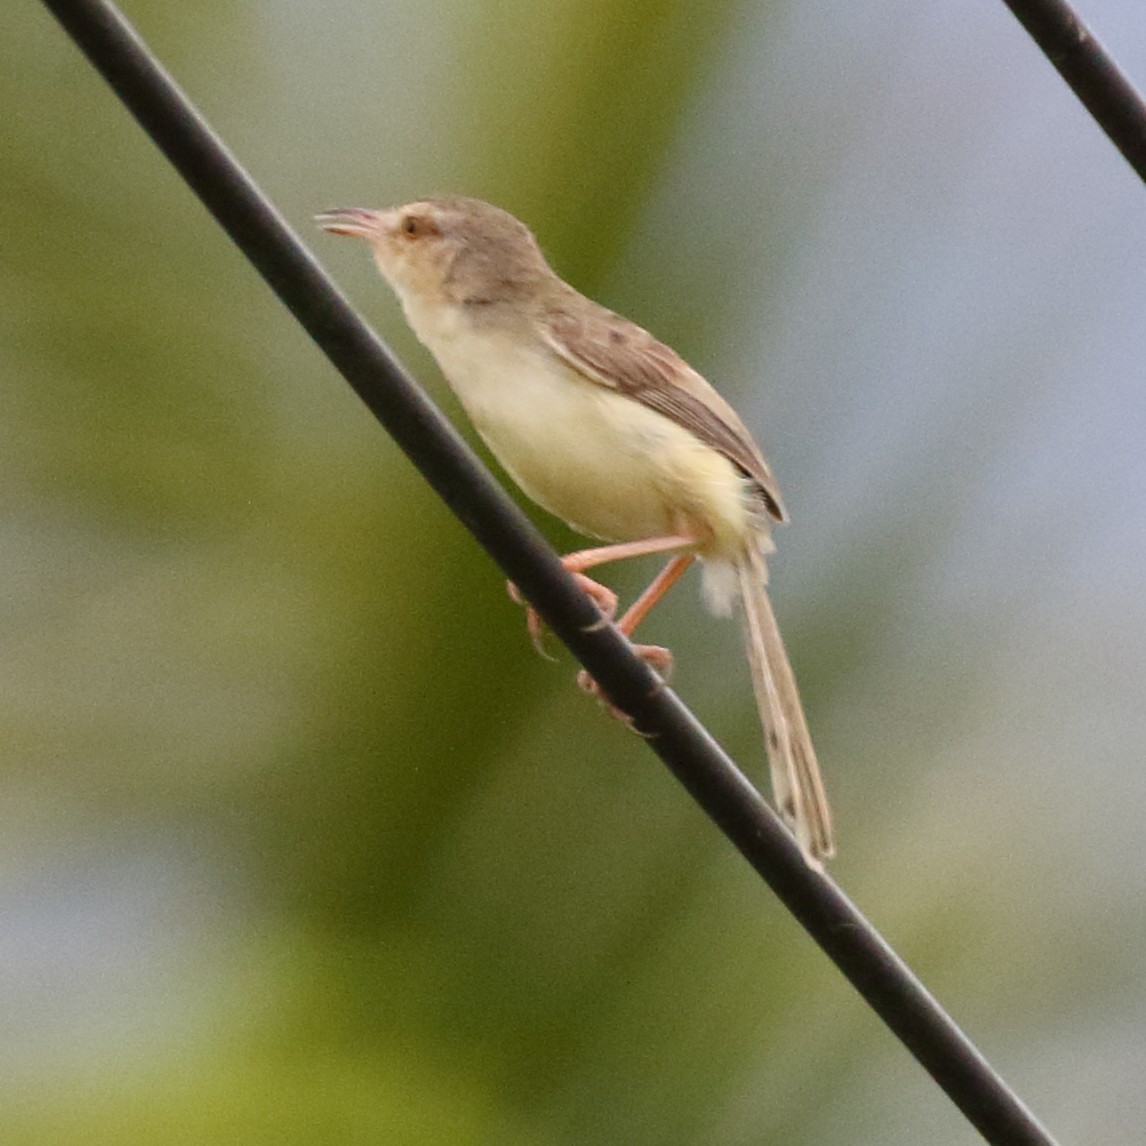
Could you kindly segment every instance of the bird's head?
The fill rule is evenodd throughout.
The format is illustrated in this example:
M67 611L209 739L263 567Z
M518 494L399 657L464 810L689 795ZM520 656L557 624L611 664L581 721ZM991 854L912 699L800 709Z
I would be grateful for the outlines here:
M539 280L553 276L529 228L507 212L475 198L430 198L383 210L348 208L331 210L315 216L319 226L328 232L362 238L371 245L378 269L403 299L471 305L512 301L526 291L535 290Z

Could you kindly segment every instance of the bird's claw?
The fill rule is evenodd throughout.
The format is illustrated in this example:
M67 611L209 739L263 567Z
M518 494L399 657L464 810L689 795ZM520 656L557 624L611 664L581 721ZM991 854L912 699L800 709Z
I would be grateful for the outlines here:
M534 649L545 659L554 660L545 648L544 639L546 630L544 622L539 614L525 599L515 584L507 581L507 592L511 600L525 608L527 631ZM578 585L596 604L606 624L611 622L615 614L618 600L617 595L607 587L580 572L572 572L571 575Z
M672 674L674 659L669 649L660 646L635 644L633 648L637 655L657 673L662 683L667 683ZM577 684L584 691L598 700L612 717L632 728L632 717L616 706L607 698L597 681L583 668L577 675Z
M506 586L508 595L513 602L523 607L526 611L526 627L532 645L539 655L548 660L556 660L545 648L544 642L545 628L543 620L534 608L527 601L513 582L507 582Z

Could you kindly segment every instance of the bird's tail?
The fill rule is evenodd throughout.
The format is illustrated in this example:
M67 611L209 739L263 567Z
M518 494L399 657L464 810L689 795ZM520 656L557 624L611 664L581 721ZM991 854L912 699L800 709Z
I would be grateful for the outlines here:
M831 820L826 794L794 677L767 592L767 571L763 553L754 545L737 564L746 648L769 760L774 797L781 814L791 826L809 864L820 870L822 861L834 855Z

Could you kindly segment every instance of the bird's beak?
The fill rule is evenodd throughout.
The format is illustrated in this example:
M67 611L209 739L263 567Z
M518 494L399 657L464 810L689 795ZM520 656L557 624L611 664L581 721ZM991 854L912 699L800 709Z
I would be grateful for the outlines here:
M382 232L383 220L386 213L362 208L342 208L325 211L316 215L315 221L321 229L331 233L371 240L379 237Z

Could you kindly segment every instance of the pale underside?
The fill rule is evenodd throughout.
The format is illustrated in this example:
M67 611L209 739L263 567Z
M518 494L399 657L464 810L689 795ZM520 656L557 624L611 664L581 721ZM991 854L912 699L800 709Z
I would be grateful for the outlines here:
M733 586L726 570L752 545L769 548L767 526L754 485L734 463L668 417L590 379L566 363L544 343L511 336L496 328L483 329L461 317L448 320L466 329L444 329L441 312L425 312L414 299L403 298L404 308L415 333L429 346L480 435L513 479L534 501L581 533L611 541L630 541L676 534L697 538L696 552L706 560L706 583L718 608Z

